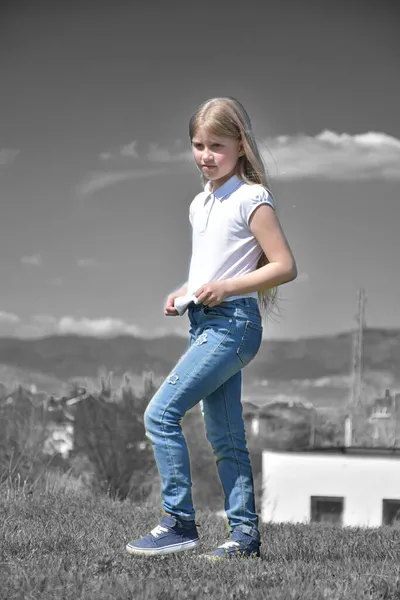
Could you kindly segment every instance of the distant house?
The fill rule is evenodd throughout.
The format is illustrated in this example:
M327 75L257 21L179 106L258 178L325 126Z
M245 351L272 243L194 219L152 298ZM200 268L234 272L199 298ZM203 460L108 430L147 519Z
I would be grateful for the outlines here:
M258 415L260 411L260 407L256 405L249 401L243 402L242 408L243 410L243 418L246 426L246 430L252 435L258 435L259 431Z
M398 441L400 437L400 393L392 393L386 388L384 397L379 397L374 400L373 404L367 407L367 424L371 432L374 445L394 446L398 445Z
M245 423L248 440L251 444L258 440L259 447L269 443L269 447L277 447L278 442L283 447L297 445L304 446L312 443L313 425L315 414L314 406L310 403L294 400L281 400L277 399L258 406L250 402L243 402L243 416Z
M318 448L295 452L267 450L262 452L262 469L263 491L261 517L264 522L283 523L300 523L323 522L346 526L374 527L394 524L400 519L400 448L354 447Z

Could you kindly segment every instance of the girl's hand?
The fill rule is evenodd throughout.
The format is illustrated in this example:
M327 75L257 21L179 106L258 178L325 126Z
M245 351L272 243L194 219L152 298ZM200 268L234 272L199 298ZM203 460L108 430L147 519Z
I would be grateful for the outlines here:
M225 281L216 281L214 282L210 282L202 286L195 292L195 296L197 297L198 301L206 306L212 307L217 305L223 301L228 295Z
M164 309L164 314L167 316L178 316L178 312L174 306L174 299L181 295L179 289L178 292L174 292L169 295L167 297Z

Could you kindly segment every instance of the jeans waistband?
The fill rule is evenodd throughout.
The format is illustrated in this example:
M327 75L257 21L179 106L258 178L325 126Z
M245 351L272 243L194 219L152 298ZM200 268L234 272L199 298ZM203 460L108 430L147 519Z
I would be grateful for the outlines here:
M188 313L195 315L204 315L205 318L210 313L215 312L227 315L244 317L251 314L255 316L257 320L261 319L260 311L257 300L252 297L244 297L239 299L224 301L213 307L209 308L201 304L196 304L192 301L188 306Z

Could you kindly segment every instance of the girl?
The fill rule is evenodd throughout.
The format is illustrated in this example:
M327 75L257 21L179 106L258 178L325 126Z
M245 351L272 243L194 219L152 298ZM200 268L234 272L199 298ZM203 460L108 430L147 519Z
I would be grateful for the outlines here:
M276 287L297 277L297 270L294 258L275 214L274 201L268 189L264 166L252 132L250 120L243 106L232 97L210 99L201 105L190 120L189 131L194 160L202 175L204 190L195 197L190 206L189 217L192 228L192 253L188 281L179 289L169 295L165 305L165 316L183 314L187 308L190 325L190 346L153 397L145 412L146 434L151 441L161 479L164 515L159 525L144 537L126 544L127 552L142 555L159 555L192 549L199 543L191 492L191 477L188 451L180 423L186 412L200 401L208 440L212 445L225 498L225 508L230 528L230 539L205 556L211 558L260 556L260 536L255 505L252 470L246 442L241 401L242 370L255 356L261 344L263 330L259 302L266 310L274 303Z

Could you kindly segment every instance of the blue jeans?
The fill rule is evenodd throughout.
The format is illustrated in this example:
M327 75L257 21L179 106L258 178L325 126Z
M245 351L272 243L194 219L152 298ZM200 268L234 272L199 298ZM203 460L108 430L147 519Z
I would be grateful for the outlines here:
M195 520L195 512L192 500L189 454L180 423L186 412L200 402L205 424L207 438L212 445L225 498L225 508L231 531L239 530L259 540L258 519L255 509L253 475L246 442L241 401L242 375L241 371L256 355L261 344L263 327L256 298L245 297L224 302L214 307L191 303L188 308L190 324L190 346L153 397L145 412L146 434L151 441L162 484L163 510L184 520Z

